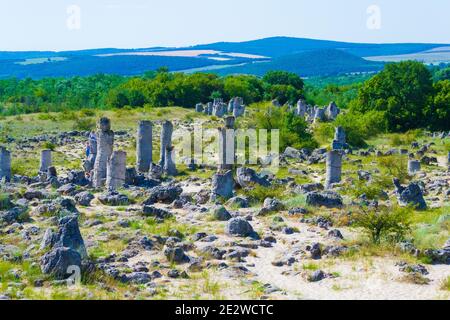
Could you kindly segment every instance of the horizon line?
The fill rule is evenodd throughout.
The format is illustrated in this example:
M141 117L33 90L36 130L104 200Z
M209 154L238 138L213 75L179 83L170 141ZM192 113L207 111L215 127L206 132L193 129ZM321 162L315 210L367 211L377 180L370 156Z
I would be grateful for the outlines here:
M0 48L0 53L16 53L37 52L42 53L46 52L53 53L76 52L84 51L97 50L133 50L166 49L171 49L169 50L192 48L199 46L214 45L212 44L231 43L236 44L241 43L258 41L262 40L279 38L296 39L319 41L328 42L337 42L345 44L377 45L398 45L402 44L429 45L450 45L450 43L421 42L356 42L336 40L312 38L303 37L283 36L271 36L267 37L238 41L218 41L207 43L194 44L185 46L168 46L158 45L150 47L113 47L115 46L107 47L95 47L79 49L51 50L1 50Z

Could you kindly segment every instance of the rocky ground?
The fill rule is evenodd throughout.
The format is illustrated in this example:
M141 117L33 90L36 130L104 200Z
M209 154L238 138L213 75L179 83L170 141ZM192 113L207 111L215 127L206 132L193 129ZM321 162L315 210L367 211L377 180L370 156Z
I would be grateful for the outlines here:
M393 146L387 136L371 142L372 148L352 151L344 156L343 181L325 193L325 148L307 151L288 149L282 155L281 168L276 174L266 177L256 176L263 169L256 165L238 174L234 197L226 201L210 201L211 178L215 171L208 167L190 170L185 166L179 166L179 176L157 180L136 176L132 178L130 184L114 193L89 187L80 168L87 132L54 128L51 132L22 132L29 122L36 122L35 117L19 121L7 120L12 129L6 146L12 151L14 180L10 183L2 183L0 222L0 298L5 299L352 299L450 299L450 273L450 175L446 161L449 138L427 134L408 144ZM415 201L410 196L416 185L427 206L422 211L409 207L410 230L402 241L372 243L363 229L355 224L355 214L377 207L397 208L398 203ZM116 135L116 148L128 151L128 166L133 167L136 122L143 114L131 114L111 119ZM37 175L39 152L48 141L55 145L54 159L59 179L41 181ZM405 169L400 163L407 162L407 153L414 153L422 161L422 170L412 177L398 177ZM169 116L177 127L189 127L194 123L187 117L180 119L175 112ZM81 278L73 271L74 285L65 280L68 266L81 266ZM249 180L265 186L247 187L243 181ZM203 119L205 125L213 126L221 120ZM402 178L397 187L391 182L394 177ZM159 141L157 126L154 141ZM160 153L156 144L154 158ZM156 115L161 121L166 115Z

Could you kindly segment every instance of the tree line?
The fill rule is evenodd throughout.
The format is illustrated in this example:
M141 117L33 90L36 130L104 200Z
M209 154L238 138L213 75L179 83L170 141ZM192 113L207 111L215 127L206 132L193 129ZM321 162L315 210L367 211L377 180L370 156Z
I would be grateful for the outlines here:
M31 79L18 80L14 79L0 80L0 114L6 116L26 113L89 109L179 106L192 108L199 102L205 103L215 98L222 98L226 101L232 97L241 96L247 105L277 99L283 104L287 102L294 104L301 97L311 104L326 105L333 99L342 108L347 109L348 119L356 120L369 113L371 122L384 123L386 131L401 132L418 128L424 128L432 130L450 130L450 82L448 69L433 70L418 62L409 61L397 63L387 64L381 72L361 82L319 86L305 85L305 81L293 73L282 71L270 71L262 77L247 75L232 75L224 77L208 73L199 73L189 74L168 72L167 67L135 77L127 77L101 74L87 77Z

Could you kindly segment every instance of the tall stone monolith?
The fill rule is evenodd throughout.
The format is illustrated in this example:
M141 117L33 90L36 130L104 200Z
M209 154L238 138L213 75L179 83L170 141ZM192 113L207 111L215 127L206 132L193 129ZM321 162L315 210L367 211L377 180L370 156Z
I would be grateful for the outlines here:
M173 176L177 175L177 171L175 161L174 146L170 146L166 148L165 153L165 161L163 169L164 174L168 176Z
M111 129L111 124L109 118L103 117L98 121L97 126L97 153L95 162L94 166L92 182L94 187L98 188L104 186L106 181L107 175L107 165L113 151L114 139L114 133Z
M329 189L333 183L338 183L341 181L342 163L342 155L341 151L336 150L332 150L327 153L326 162L326 177L325 186L328 190Z
M137 134L136 159L137 161L136 168L138 172L144 173L148 172L152 163L152 121L140 121L138 125Z
M410 160L408 160L408 174L412 176L413 175L419 171L421 170L421 165L420 161L412 159Z
M126 152L122 151L113 151L108 161L107 166L107 172L106 187L111 190L115 190L122 187L125 183L126 175Z
M11 180L11 156L10 151L3 147L0 147L0 180L5 180L6 182L10 182Z
M165 164L166 149L171 147L172 145L173 124L169 121L164 121L162 125L160 140L160 159L159 164L163 169Z
M47 149L41 151L40 166L39 171L42 172L47 172L48 168L52 166L52 151Z

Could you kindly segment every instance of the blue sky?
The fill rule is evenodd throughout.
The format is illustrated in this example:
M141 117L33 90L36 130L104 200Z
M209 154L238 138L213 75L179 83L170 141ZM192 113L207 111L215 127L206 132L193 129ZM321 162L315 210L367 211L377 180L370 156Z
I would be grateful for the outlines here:
M220 41L241 41L273 36L290 36L358 42L427 42L450 43L450 1L445 0L247 0L40 0L0 0L0 50L63 50L107 47L130 48L158 46L179 46ZM372 5L376 5L380 13L379 28L373 29L367 28L367 20L373 16L374 11L369 15L366 10ZM77 14L68 14L67 10L70 5L76 5L80 10L79 20Z

